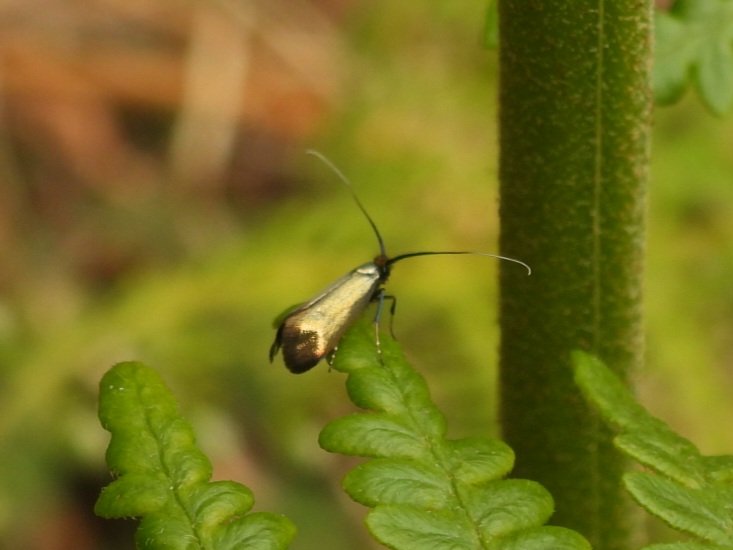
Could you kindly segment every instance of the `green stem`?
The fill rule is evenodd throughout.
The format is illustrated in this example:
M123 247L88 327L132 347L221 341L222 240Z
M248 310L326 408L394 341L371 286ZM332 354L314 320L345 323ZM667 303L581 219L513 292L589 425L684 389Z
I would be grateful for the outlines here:
M628 549L629 519L619 480L624 464L611 445L608 434L584 403L572 379L569 352L578 348L597 354L624 379L642 360L641 287L644 232L644 201L648 162L650 107L651 3L647 0L559 2L500 0L500 104L501 253L523 259L533 267L532 277L524 277L509 265L501 266L501 413L504 435L517 454L516 476L540 480L556 498L554 523L579 530L599 549Z

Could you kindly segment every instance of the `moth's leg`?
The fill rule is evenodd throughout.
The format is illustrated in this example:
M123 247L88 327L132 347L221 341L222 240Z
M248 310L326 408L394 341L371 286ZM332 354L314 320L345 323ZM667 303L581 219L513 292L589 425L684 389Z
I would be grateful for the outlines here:
M332 365L335 358L338 350L338 346L336 346L326 355L326 359L328 366L329 364L329 373L332 369Z
M391 300L390 311L390 324L389 328L391 337L395 339L393 328L393 321L396 308L396 296L385 294L384 289L379 288L373 300L377 302L376 312L374 318L375 336L375 340L378 356L381 364L382 360L381 340L380 342L379 330L385 300Z
M373 299L377 302L376 311L373 323L375 331L375 341L379 362L383 364L381 345L379 334L379 328L385 297L384 289L380 288L377 292Z
M390 326L389 324L390 336L396 341L395 333L394 335L393 327L394 317L396 309L396 298L394 295L390 295L384 294L381 300L391 300L392 302L390 308Z

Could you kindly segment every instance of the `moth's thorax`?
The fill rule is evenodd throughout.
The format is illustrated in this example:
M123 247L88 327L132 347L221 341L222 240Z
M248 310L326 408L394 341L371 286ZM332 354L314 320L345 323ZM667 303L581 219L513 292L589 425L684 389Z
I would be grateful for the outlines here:
M356 269L359 270L364 270L360 273L368 274L371 276L376 276L381 283L385 283L389 277L390 271L389 258L384 254L380 254L374 258L372 262L364 264Z
M361 265L354 269L354 272L364 276L377 278L381 275L381 271L379 267L374 262L370 262Z

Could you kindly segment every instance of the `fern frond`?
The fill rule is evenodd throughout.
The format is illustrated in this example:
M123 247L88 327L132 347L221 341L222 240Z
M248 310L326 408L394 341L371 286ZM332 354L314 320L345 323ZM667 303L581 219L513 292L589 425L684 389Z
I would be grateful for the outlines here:
M501 441L480 437L451 440L446 438L445 418L432 402L424 379L409 366L395 343L386 337L382 342L381 363L377 357L372 327L361 322L344 337L334 363L335 369L348 374L347 387L352 402L366 410L333 421L322 430L319 441L324 450L371 459L349 472L343 482L346 492L356 501L372 508L367 518L367 526L378 541L393 549L550 549L578 550L591 548L584 538L565 528L543 526L553 512L552 496L541 486L530 480L502 479L512 468L514 459L511 449Z
M230 481L211 482L211 463L196 446L192 428L180 414L177 404L157 373L140 363L129 362L116 365L105 374L100 383L99 417L104 428L112 434L106 455L108 467L118 477L102 490L95 506L95 514L105 518L142 518L136 537L138 549L191 549L232 550L246 548L273 550L287 547L295 534L295 526L284 516L264 512L248 513L254 502L251 491L243 485Z
M606 422L617 432L614 443L621 451L652 471L646 472L631 472L624 475L624 484L635 500L647 510L678 530L699 537L699 542L682 543L651 546L647 549L663 550L733 549L733 456L706 457L689 441L675 433L664 423L650 414L635 401L631 393L610 370L598 358L576 351L574 358L576 381L589 402L595 405Z

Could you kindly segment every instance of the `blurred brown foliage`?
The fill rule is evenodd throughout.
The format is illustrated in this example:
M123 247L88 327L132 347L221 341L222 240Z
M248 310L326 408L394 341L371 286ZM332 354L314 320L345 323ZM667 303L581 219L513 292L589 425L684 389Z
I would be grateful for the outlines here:
M241 2L226 0L205 3L135 0L62 1L58 0L6 0L0 8L0 257L4 258L0 279L0 291L16 292L39 265L55 265L90 284L109 282L141 263L186 246L186 229L192 221L180 212L205 206L216 224L216 212L241 212L282 193L287 186L286 160L294 145L314 134L338 92L338 25L348 6L346 1L264 0ZM174 204L169 235L140 212L164 214Z
M349 0L217 0L213 2L126 0L5 0L0 6L0 310L11 310L16 325L33 334L71 317L68 312L86 302L89 292L104 291L132 273L195 253L244 222L253 210L287 193L290 184L289 157L303 150L302 142L313 138L337 98L341 76L339 27L349 8ZM39 549L132 547L131 523L102 522L90 513L103 480L74 478L68 496L46 494L44 506L26 519L3 516L0 527L15 529L8 542ZM62 466L46 464L53 475L62 476ZM8 376L14 365L0 365L0 375Z

